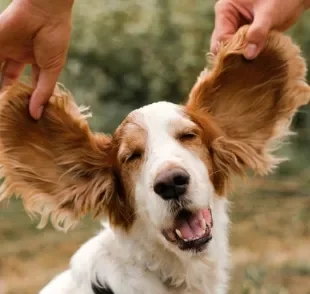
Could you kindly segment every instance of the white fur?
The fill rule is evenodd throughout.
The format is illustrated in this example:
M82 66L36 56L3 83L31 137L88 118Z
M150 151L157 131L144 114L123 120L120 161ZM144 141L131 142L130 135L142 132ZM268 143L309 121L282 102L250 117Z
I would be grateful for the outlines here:
M208 170L197 154L182 146L174 137L179 128L185 128L190 126L194 123L182 113L182 107L166 102L160 102L137 110L132 114L138 114L139 122L147 132L147 142L145 159L135 187L136 219L129 233L123 231L119 229L106 228L97 236L88 241L72 258L70 269L56 278L42 290L41 294L55 293L60 294L93 294L90 283L98 281L103 285L108 285L115 294L222 294L227 293L228 273L228 262L229 256L227 236L229 223L227 209L227 200L216 196L208 175ZM213 214L214 226L212 230L213 238L204 251L197 253L182 251L176 246L165 239L161 232L172 224L173 218L166 201L160 198L153 190L153 182L159 171L164 169L167 164L172 164L185 169L190 174L191 180L187 196L191 201L190 208L197 209L202 209L210 206Z

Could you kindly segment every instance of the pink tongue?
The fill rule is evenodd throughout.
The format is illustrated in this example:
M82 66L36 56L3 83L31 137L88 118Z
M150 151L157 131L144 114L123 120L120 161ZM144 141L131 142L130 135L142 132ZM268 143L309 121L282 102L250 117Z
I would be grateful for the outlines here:
M176 225L176 229L179 230L182 236L182 239L193 240L191 239L199 238L204 236L206 232L209 233L212 227L212 218L211 211L208 209L203 209L185 219L181 219L177 221Z

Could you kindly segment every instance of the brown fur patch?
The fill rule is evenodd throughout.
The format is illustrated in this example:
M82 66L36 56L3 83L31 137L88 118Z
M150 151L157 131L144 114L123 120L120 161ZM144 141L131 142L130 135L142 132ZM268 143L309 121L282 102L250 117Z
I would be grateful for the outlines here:
M146 131L138 123L139 117L130 115L132 116L127 117L116 131L113 137L113 141L116 147L117 146L116 164L117 175L120 182L119 186L124 187L123 192L124 196L130 212L128 216L131 223L135 218L135 210L133 209L135 206L135 190L136 184L144 158L144 154L147 137Z
M222 46L218 54L213 60L213 67L208 71L204 71L191 91L187 105L187 109L191 115L200 125L205 133L207 145L210 151L214 168L218 172L214 174L213 182L218 194L224 194L232 173L242 174L245 168L249 168L260 174L265 174L274 168L281 160L274 155L274 143L289 134L289 127L291 118L300 106L309 102L310 89L305 80L306 68L298 47L293 44L290 38L276 32L271 32L264 50L254 61L247 61L243 58L244 42L248 26L240 29L230 42ZM213 131L210 138L210 128Z
M84 114L79 109L70 95L62 91L52 97L45 109L42 119L35 121L30 117L28 110L29 99L33 89L18 83L0 95L0 153L1 173L5 180L2 190L1 200L11 197L13 193L21 196L27 211L31 214L42 216L40 225L44 226L50 216L52 224L57 227L67 229L89 212L94 216L105 214L109 215L112 225L121 225L127 229L130 225L129 217L132 208L120 192L121 188L116 184L114 157L115 153L113 143L110 137L102 134L93 134L89 128Z

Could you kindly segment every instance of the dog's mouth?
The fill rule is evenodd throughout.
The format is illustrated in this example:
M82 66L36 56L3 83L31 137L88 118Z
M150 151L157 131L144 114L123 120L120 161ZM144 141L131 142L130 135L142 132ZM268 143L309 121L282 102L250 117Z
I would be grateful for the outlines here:
M213 220L211 211L210 207L193 212L183 209L178 213L175 219L173 227L164 230L163 233L164 237L170 242L175 243L182 250L191 250L199 252L205 249L207 245L212 239L212 234Z

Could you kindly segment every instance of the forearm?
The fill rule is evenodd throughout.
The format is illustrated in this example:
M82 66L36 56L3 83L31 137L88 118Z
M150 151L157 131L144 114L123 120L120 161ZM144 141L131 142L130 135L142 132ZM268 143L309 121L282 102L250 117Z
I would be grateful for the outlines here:
M305 0L305 8L308 9L310 8L310 0Z

